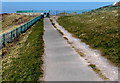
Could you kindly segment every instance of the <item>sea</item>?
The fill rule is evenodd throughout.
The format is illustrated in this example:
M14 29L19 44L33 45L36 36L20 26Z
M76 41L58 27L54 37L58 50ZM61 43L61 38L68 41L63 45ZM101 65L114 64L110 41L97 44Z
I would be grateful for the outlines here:
M16 11L25 11L32 10L40 12L40 11L43 12L48 11L52 11L56 12L54 11L58 12L61 11L65 11L69 13L71 12L75 12L80 13L88 11L101 7L113 4L115 2L3 2L1 3L2 7L2 11L0 11L0 13L16 13Z

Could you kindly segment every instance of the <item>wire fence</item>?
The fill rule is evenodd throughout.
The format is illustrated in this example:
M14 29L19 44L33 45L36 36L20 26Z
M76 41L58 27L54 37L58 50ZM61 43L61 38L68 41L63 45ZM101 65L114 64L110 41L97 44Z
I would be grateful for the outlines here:
M0 36L0 49L6 45L8 43L12 42L14 39L19 37L20 35L21 34L25 32L35 23L40 19L41 19L41 16L38 16L33 19L18 27L9 32L5 33L1 35Z
M50 15L63 16L70 15L79 14L87 11L89 10L49 10Z

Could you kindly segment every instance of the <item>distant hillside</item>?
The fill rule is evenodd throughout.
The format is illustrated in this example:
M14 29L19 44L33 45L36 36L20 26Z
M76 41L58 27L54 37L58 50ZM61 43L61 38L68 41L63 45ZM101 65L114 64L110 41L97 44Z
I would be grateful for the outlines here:
M120 5L120 0L119 2L115 2L113 5L113 6Z
M120 6L120 5L109 5L107 6L101 7L97 9L90 11L91 12L95 12L108 11L118 11Z

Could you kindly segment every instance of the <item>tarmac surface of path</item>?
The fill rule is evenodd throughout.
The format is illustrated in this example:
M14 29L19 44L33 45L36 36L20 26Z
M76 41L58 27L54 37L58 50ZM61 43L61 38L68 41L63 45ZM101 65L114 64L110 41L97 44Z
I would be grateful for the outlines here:
M45 49L44 66L44 81L99 81L102 79L100 78L99 78L97 74L89 67L88 66L87 64L81 56L75 51L70 46L62 36L52 25L49 19L50 18L44 18L44 31L45 29L44 35Z

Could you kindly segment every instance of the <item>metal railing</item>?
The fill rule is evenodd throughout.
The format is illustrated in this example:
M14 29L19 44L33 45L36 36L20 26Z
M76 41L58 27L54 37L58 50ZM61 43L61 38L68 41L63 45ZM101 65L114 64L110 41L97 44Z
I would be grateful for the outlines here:
M6 45L8 43L12 42L14 39L19 37L20 35L21 34L25 32L35 23L40 19L41 19L41 16L38 16L33 19L18 27L9 32L5 33L4 32L1 36L0 34L0 49Z

